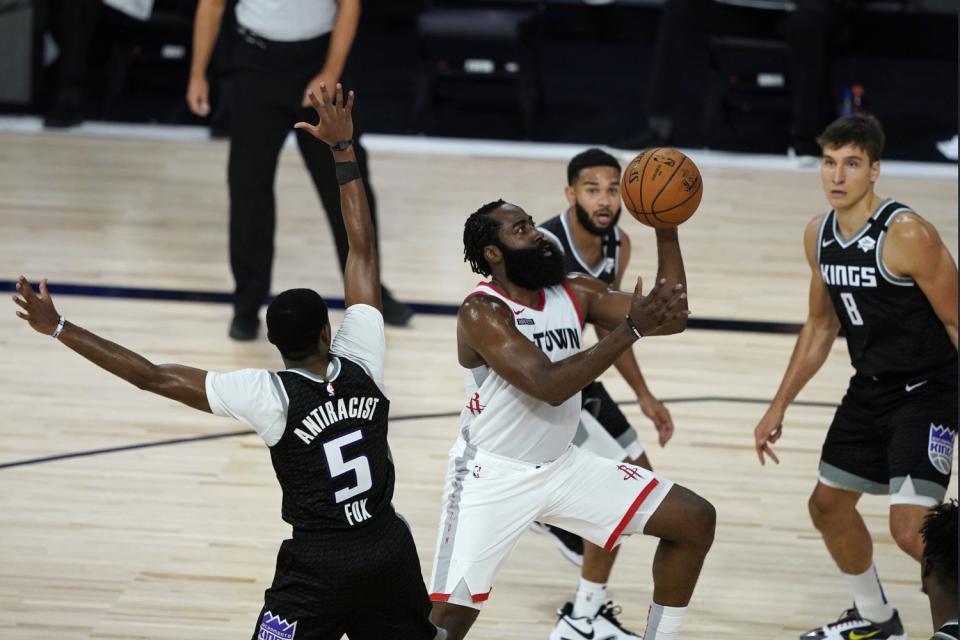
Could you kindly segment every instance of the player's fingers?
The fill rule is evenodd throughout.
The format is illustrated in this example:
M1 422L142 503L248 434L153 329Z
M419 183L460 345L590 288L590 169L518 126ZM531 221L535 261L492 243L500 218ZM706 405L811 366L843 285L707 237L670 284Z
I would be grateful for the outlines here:
M352 90L350 90L347 95L347 100L345 108L348 112L352 110L355 98L355 92Z
M642 296L643 284L642 277L638 277L637 280L634 291L634 297Z
M320 86L320 94L319 99L320 105L325 107L330 104L330 97L329 92L327 86L325 82L321 81Z
M28 308L27 302L18 296L12 296L13 301L20 307L24 309Z
M21 275L18 279L16 286L17 291L21 294L28 303L37 298L36 295L32 287L27 279Z
M29 319L30 319L28 314L20 311L15 311L16 315L22 319L29 321Z
M777 455L774 452L769 446L770 445L766 445L765 448L765 453L772 459L774 463L779 464L779 460Z
M313 134L317 129L317 127L306 122L298 122L294 124L294 129L300 129L304 130L309 133Z
M334 101L333 103L336 108L342 108L344 103L342 85L338 82L335 86Z
M45 278L39 282L40 298L42 300L47 300L49 297L47 285L47 279Z
M309 104L318 112L322 109L323 105L316 93L311 89L307 89L306 96L309 101Z

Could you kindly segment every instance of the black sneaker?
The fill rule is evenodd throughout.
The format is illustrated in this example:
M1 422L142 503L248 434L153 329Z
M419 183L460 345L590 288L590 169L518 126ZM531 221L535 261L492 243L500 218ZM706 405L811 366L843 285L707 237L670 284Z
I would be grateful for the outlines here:
M413 310L407 305L395 299L387 288L382 287L381 294L381 300L383 311L383 315L385 324L398 327L406 326L413 315Z
M258 334L259 322L256 320L252 321L246 320L236 317L234 317L230 325L228 334L230 338L239 341L252 341L256 339Z
M864 619L859 613L855 607L845 611L837 621L810 631L800 636L800 640L908 640L896 609L892 618L886 622L878 623Z
M612 601L607 601L600 609L593 621L593 625L598 637L607 640L642 640L640 636L624 628L617 619L622 610L620 606L614 605Z
M530 529L537 533L553 536L559 550L565 559L577 566L583 566L583 540L577 535L551 525L534 522L530 525Z

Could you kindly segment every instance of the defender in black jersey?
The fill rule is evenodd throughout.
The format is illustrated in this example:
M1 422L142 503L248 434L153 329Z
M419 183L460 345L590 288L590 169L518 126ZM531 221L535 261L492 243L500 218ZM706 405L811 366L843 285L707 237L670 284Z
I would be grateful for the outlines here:
M616 289L620 287L631 253L630 237L617 227L621 211L620 181L621 167L616 158L600 149L591 148L574 156L568 164L565 194L570 208L538 226L538 230L561 251L566 271L586 273ZM611 607L600 608L606 601L605 592L616 554L610 554L570 533L556 527L535 523L534 530L554 535L563 556L583 565L582 574L593 579L582 578L568 613L562 607L558 627L564 624L563 616L587 617L607 616L595 622L597 634L618 640L638 637L616 623ZM581 422L572 443L601 456L623 461L652 470L652 466L634 428L600 382L595 381L582 390ZM674 427L669 411L648 389L632 350L628 348L614 364L635 393L641 410L653 423L658 433L659 445L664 446L672 436ZM595 326L599 339L610 333Z
M179 365L155 365L136 354L68 322L58 314L42 280L39 297L24 277L18 279L16 303L25 311L17 313L38 331L53 336L88 360L139 387L217 415L230 416L249 424L266 441L282 492L282 518L292 526L292 537L281 544L273 584L268 590L252 636L256 640L338 640L345 634L353 640L407 639L428 640L447 636L429 621L430 607L410 529L393 509L394 468L387 441L389 403L383 384L384 335L378 264L372 222L352 148L352 91L345 101L340 84L331 98L324 87L320 97L310 96L321 121L296 125L331 147L336 162L344 220L350 247L344 274L346 312L339 331L332 339L326 304L316 292L306 289L285 290L270 305L267 312L268 339L279 349L286 369L278 373L251 369L219 374Z
M837 565L846 576L855 605L837 621L803 635L804 639L907 638L897 615L883 592L872 558L872 539L855 507L862 493L890 494L890 529L899 547L919 561L923 547L919 528L930 508L942 501L949 482L957 423L957 267L933 226L904 204L877 196L874 190L884 138L879 122L871 116L852 116L834 121L817 140L822 149L821 177L831 210L808 223L803 242L812 272L809 314L778 392L755 432L755 447L762 464L766 456L778 461L771 447L780 438L785 409L824 362L839 331L842 327L855 373L825 438L820 464L819 480L809 501L810 515Z
M934 631L933 640L958 640L958 599L960 595L958 588L958 506L956 500L951 500L932 509L926 518L921 529L921 534L924 544L921 577L923 591L929 598Z

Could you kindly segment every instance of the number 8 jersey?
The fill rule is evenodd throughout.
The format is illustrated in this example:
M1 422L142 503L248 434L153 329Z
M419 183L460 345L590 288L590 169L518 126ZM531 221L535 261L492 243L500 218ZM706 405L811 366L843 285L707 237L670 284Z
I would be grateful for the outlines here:
M941 322L924 294L912 278L896 276L887 269L883 261L883 247L887 230L897 216L911 208L890 199L882 202L867 223L849 239L844 239L839 231L834 209L823 216L817 240L817 259L821 274L845 334L852 363L858 374L875 377L898 377L941 367L956 359L957 354Z

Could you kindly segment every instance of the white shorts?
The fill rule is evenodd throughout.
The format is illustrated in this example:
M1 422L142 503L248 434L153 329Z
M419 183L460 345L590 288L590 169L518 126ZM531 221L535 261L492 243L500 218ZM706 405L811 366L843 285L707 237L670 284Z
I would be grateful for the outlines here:
M625 536L642 531L673 485L672 481L644 469L615 460L601 458L572 445L556 460L540 464L518 461L478 450L459 438L450 453L442 512L430 586L430 599L477 608L488 598L496 574L531 523L535 521L554 525L576 534L608 550L613 549Z

